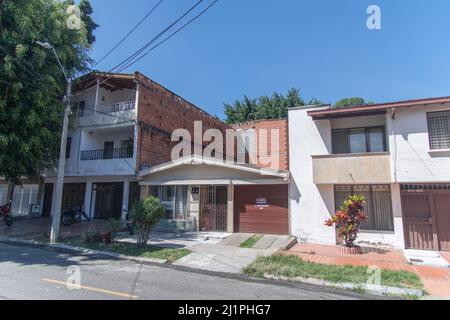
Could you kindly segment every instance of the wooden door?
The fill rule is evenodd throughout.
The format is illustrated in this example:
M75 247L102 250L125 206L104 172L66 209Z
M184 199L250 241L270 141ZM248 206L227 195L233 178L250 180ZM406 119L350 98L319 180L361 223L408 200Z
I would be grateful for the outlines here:
M436 232L435 231L436 228L434 220L434 216L433 195L430 193L402 193L402 203L404 218L404 223L406 247L412 249L439 250Z
M95 219L121 219L122 215L123 191L124 183L100 183L96 185L95 216L94 214Z
M439 249L443 251L450 251L450 192L434 193L433 198L435 211L436 223L436 227Z

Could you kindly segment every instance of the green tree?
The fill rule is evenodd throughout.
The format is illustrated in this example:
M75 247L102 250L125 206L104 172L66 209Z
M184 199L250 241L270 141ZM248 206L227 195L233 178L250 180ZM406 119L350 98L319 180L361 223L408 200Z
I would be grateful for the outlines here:
M236 101L232 104L224 104L225 108L226 122L229 124L264 119L278 119L287 118L289 109L291 108L306 105L298 89L293 88L288 91L287 96L277 93L273 93L272 96L263 96L258 99L252 99L246 96L245 95L242 101Z
M135 207L131 210L130 215L135 225L138 235L137 245L140 247L146 246L148 242L150 233L155 226L157 225L164 215L165 210L163 205L158 197L149 196L142 200L136 203Z
M87 71L92 60L88 57L95 38L92 32L98 27L91 18L92 10L89 0L80 0L81 21L81 29L68 29L67 24L69 16L66 9L75 2L68 0L64 1L44 0L0 0L0 151L0 176L19 185L21 176L36 177L45 170L55 166L59 153L61 120L64 107L61 101L65 91L65 79L52 52L36 45L35 40L46 41L53 45L69 75L73 77Z
M340 100L335 103L334 108L343 108L356 106L360 106L373 104L373 102L365 102L367 101L363 98L359 97L353 97L349 98L344 98Z

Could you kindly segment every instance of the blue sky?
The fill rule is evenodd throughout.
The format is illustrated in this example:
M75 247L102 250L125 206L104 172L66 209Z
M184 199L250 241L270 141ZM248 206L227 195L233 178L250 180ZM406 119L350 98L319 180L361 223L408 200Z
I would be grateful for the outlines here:
M305 99L316 98L327 103L332 103L343 97L360 96L372 101L379 102L450 95L450 1L446 0L277 0L220 0L216 5L195 23L125 72L133 72L138 70L209 112L223 117L223 103L242 98L243 94L253 97L279 92L284 93L291 87L299 88ZM96 32L97 40L93 53L94 58L100 58L145 15L157 0L91 0L95 11L94 18L100 27ZM159 9L113 54L96 68L107 71L144 44L193 4L197 0L166 0ZM380 5L382 12L382 30L368 30L366 26L367 8L371 4Z

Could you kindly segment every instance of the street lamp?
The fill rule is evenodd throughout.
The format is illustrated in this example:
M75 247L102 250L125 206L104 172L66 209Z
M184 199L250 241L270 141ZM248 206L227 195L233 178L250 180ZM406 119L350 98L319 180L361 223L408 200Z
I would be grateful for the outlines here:
M62 71L67 81L67 88L65 100L65 107L63 124L61 140L60 153L57 175L56 185L55 200L52 207L52 225L50 239L50 243L57 243L59 239L59 235L61 215L62 201L63 192L66 154L67 138L68 133L69 117L71 110L71 102L72 80L68 77L56 51L52 45L47 42L36 41L35 43L40 46L53 52Z

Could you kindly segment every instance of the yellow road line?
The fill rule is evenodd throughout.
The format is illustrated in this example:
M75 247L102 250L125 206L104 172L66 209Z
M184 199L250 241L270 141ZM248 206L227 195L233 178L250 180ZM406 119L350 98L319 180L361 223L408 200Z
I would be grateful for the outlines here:
M130 299L138 299L139 297L137 296L115 291L108 290L99 288L86 286L80 285L80 289L102 293L103 293L111 295ZM40 280L48 283L66 286L68 284L65 282L51 279L47 279L45 278Z

